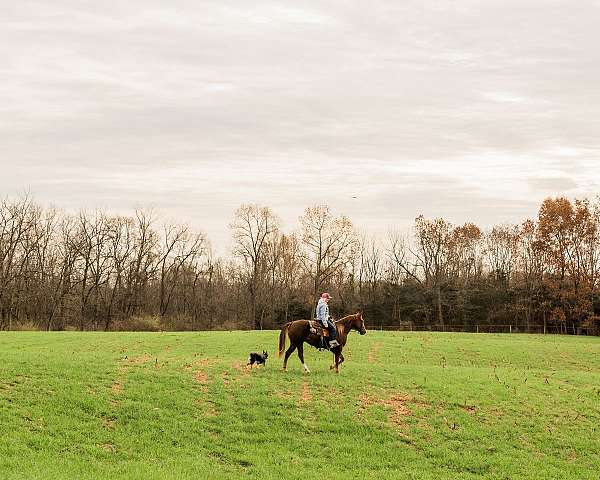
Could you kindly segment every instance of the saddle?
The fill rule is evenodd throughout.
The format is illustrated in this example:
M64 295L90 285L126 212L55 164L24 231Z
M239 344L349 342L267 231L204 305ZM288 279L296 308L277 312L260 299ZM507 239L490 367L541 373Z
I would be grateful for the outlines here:
M321 324L318 320L309 320L310 330L310 332L319 336L324 337L329 337L329 333L328 329Z

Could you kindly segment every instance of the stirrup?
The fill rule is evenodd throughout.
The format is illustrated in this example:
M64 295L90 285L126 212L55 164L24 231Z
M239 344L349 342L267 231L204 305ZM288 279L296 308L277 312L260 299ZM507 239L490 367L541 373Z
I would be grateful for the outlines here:
M340 345L338 341L334 339L335 340L330 341L329 344L329 349L334 348Z

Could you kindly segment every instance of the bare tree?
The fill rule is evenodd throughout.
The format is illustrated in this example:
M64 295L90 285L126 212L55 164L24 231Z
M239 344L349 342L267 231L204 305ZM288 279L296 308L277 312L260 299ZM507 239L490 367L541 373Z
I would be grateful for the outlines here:
M201 234L191 234L187 225L166 225L163 230L163 235L162 254L159 258L158 263L160 271L160 303L159 312L161 317L166 315L175 288L184 269L188 263L193 263L197 256L204 255L207 251L207 244L205 236Z
M150 211L145 211L137 210L135 214L134 225L132 262L129 264L126 270L125 281L125 292L126 302L124 316L137 315L142 307L143 300L142 297L150 281L156 273L158 267L159 247L159 242L158 235L153 227L155 220L154 214Z
M335 217L327 206L321 205L307 208L300 218L305 265L313 280L313 298L314 300L324 284L352 262L359 244L357 234L351 221L343 215Z
M39 210L31 201L29 197L25 196L20 201L10 202L7 198L0 203L0 327L11 329L13 319L18 320L19 306L18 296L22 293L22 283L26 276L26 269L29 263L30 256L37 250L35 225L39 215Z
M256 205L243 205L234 213L234 219L230 226L235 244L233 254L242 259L249 272L249 280L248 285L251 301L251 324L257 328L262 329L262 318L257 316L257 298L259 282L259 274L264 253L269 241L279 229L279 219L269 208Z
M516 225L504 225L495 227L490 232L485 235L485 254L488 266L497 281L501 282L507 287L509 284L519 250L519 227Z

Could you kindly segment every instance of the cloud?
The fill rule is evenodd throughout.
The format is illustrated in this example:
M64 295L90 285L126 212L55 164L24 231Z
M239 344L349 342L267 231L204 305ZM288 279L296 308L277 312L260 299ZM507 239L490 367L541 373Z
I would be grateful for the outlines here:
M534 191L540 191L549 195L555 195L567 193L570 190L577 188L578 184L574 179L564 176L560 176L556 177L547 177L529 178L528 183Z
M0 20L0 136L0 190L10 194L29 187L41 200L72 208L95 205L123 211L147 202L207 230L217 245L229 236L226 226L235 207L244 201L270 204L291 228L306 205L326 202L374 231L386 231L390 224L409 224L420 213L449 216L456 223L473 219L486 224L531 216L544 196L558 191L580 196L594 194L600 185L598 134L600 130L600 59L597 3L580 1L576 10L566 1L422 2L374 1L365 6L324 1L300 1L289 7L273 1L176 1L166 4L157 0L84 4L58 0L50 3L25 1L12 4Z

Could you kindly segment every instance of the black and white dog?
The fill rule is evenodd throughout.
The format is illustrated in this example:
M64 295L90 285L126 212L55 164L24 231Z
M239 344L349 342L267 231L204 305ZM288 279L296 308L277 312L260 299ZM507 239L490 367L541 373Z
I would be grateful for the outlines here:
M266 365L266 361L268 357L268 353L267 352L263 350L262 354L257 353L253 352L249 354L247 366L250 365L252 369L252 367L256 362L257 366L261 364Z

